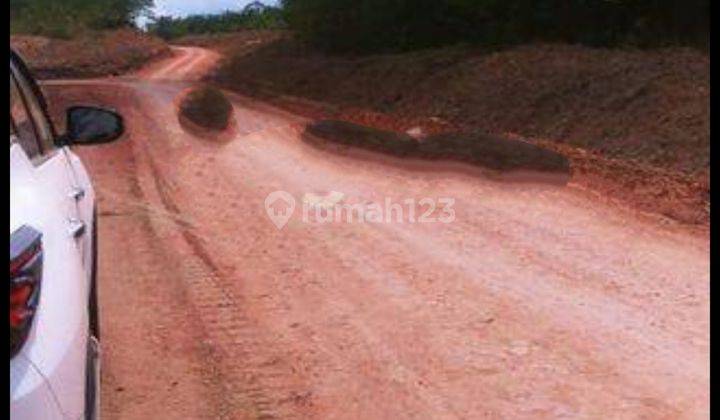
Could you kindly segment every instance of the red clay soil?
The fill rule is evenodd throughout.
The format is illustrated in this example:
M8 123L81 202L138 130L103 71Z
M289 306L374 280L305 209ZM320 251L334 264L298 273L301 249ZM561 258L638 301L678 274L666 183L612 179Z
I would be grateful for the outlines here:
M126 117L128 133L119 143L77 149L91 172L99 202L99 292L103 335L102 412L104 419L395 418L653 418L692 419L709 417L709 259L707 238L672 230L590 197L572 185L559 187L504 183L453 172L439 172L427 162L412 171L381 155L370 161L342 151L329 154L300 140L309 120L249 98L228 93L239 126L236 138L222 145L210 144L186 133L178 122L174 102L189 84L156 79L144 72L146 78L62 82L45 86L56 109L75 102L103 103L119 109ZM339 199L344 204L366 204L452 197L456 218L452 223L304 223L299 205L309 195ZM164 78L182 77L213 61L205 50L185 49L158 70ZM299 207L282 230L277 229L266 213L265 197L280 189L296 198ZM414 206L417 215L427 206Z
M656 213L687 224L706 225L709 221L709 56L691 49L675 48L648 51L595 49L564 45L532 45L491 53L464 48L452 48L403 54L356 57L327 56L304 47L275 33L251 32L219 37L189 39L184 42L213 46L227 57L209 79L223 86L316 119L334 118L402 132L417 126L430 133L461 130L476 131L522 139L566 155L572 163L576 181L612 200L620 200L647 212Z
M166 44L158 38L130 29L108 31L94 31L81 34L72 39L56 39L38 36L18 35L11 36L11 46L21 54L38 78L44 79L57 78L80 78L119 75L141 67L150 61L169 55L170 51Z

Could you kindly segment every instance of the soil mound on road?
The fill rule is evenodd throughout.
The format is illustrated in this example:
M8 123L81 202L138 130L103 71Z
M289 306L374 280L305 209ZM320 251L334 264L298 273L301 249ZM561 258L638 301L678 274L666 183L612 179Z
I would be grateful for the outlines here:
M516 133L525 137L541 138L598 152L608 157L644 162L659 167L695 173L705 170L709 161L709 56L686 47L650 51L599 49L567 45L529 45L496 52L485 52L461 47L429 50L409 53L366 56L332 56L313 51L290 40L281 40L262 45L249 53L243 42L238 53L227 58L214 77L223 84L250 93L305 98L341 108L354 108L401 117L442 120L462 129L468 127L495 134Z
M561 154L518 140L497 137L477 132L461 132L437 134L418 139L406 134L387 131L336 120L325 120L309 124L306 128L307 135L340 144L388 154L397 157L419 158L434 161L455 161L475 165L501 174L514 173L540 173L561 175L552 179L556 182L565 183L570 179L570 166L568 160ZM306 141L312 138L304 135Z
M170 51L167 45L159 39L130 29L109 31L94 31L81 34L71 39L57 39L38 36L18 35L11 36L11 44L22 56L38 78L43 79L70 78L84 78L119 75L138 68L151 60L169 55Z
M243 94L258 97L315 119L340 119L401 133L417 125L427 132L482 132L503 137L516 137L564 155L573 163L573 180L612 199L618 199L648 212L659 213L685 223L707 224L709 217L709 146L710 142L709 83L709 55L693 49L676 47L650 50L593 48L570 45L524 45L493 52L460 46L405 53L362 56L324 54L288 37L274 37L252 33L205 40L204 46L216 45L227 56L211 80Z
M196 88L184 94L179 103L179 114L180 122L187 127L187 121L201 129L216 131L222 131L226 129L230 126L233 108L231 103L220 90L212 87L205 86Z

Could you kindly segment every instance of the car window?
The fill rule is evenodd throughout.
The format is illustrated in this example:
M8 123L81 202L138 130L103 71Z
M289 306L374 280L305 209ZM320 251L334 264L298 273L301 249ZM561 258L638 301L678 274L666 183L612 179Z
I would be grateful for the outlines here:
M14 78L11 73L10 78L10 97L11 145L13 140L17 141L31 160L41 155L40 144L37 137L32 119L25 106L24 101Z
M11 64L11 75L14 76L17 87L21 96L24 100L25 106L34 126L37 140L40 144L40 148L43 154L50 154L55 148L53 134L48 118L47 118L39 100L31 88L29 80Z

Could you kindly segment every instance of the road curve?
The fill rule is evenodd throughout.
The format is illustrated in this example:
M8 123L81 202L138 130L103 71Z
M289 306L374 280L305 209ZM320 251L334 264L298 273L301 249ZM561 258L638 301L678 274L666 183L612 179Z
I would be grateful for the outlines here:
M594 198L576 187L499 183L471 174L427 166L406 167L395 161L341 149L317 149L300 139L307 120L245 97L231 94L238 131L230 141L218 143L191 136L178 125L174 103L186 80L195 80L219 58L213 52L186 47L173 58L122 80L55 83L50 89L77 89L121 109L128 119L129 135L116 145L81 151L94 177L100 199L100 293L104 339L103 413L105 418L443 418L707 418L709 410L709 259L707 238L676 231ZM450 223L409 221L304 223L302 200L371 206L414 201L417 216L440 198L454 199L455 220ZM275 190L289 193L296 202L295 211L281 230L267 216L265 198Z

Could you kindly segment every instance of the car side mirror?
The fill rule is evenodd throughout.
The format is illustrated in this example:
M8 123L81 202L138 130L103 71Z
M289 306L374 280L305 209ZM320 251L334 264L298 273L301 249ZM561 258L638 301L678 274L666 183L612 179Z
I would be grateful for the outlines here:
M113 111L97 107L87 106L74 106L67 109L66 122L67 132L60 138L62 145L87 145L107 143L116 139L122 135L124 131L124 122L122 116Z

